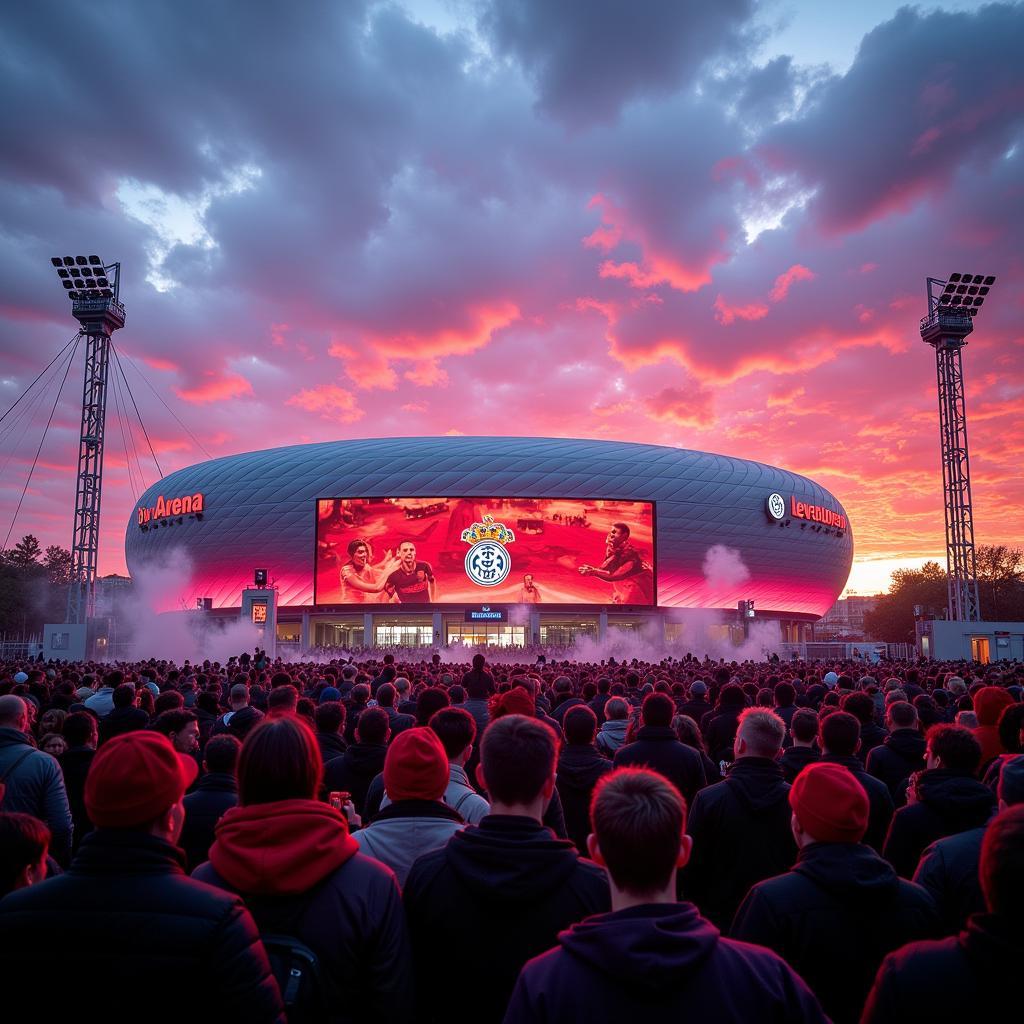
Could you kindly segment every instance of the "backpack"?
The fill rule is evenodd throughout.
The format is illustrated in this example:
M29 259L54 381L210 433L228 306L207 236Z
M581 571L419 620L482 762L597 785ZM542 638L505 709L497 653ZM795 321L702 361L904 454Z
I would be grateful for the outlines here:
M289 1024L305 1024L323 1020L326 1015L325 995L318 957L311 949L295 937L281 934L261 933L261 939L268 956L272 972L278 984Z

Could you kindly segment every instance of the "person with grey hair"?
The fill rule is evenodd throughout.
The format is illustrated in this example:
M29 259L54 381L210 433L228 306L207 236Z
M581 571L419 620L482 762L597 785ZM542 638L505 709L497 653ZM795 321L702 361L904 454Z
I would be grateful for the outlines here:
M973 711L960 711L956 714L955 721L955 725L972 730L978 727L978 721L977 714Z
M55 758L37 749L29 738L30 721L26 701L15 695L0 696L0 783L4 789L0 810L10 813L27 813L44 822L51 831L50 855L63 866L67 866L71 851L73 823L61 766Z
M777 760L785 737L785 723L774 712L761 708L747 708L740 714L734 747L735 760L723 781L702 790L694 798L686 829L694 841L694 854L681 877L682 892L700 907L702 913L722 929L727 929L749 889L759 881L788 871L796 859L797 849L790 827L789 789Z

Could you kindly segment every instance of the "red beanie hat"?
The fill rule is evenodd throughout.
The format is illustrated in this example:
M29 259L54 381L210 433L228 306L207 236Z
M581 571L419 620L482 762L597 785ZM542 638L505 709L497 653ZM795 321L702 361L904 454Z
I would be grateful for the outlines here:
M847 843L860 842L867 830L869 814L869 800L864 788L848 768L835 763L813 763L801 771L790 788L789 803L802 829L818 842Z
M89 767L84 790L84 800L89 818L98 828L129 828L151 822L179 801L198 775L198 765L194 759L177 752L167 737L154 731L138 730L115 736L101 747Z
M408 799L440 800L449 784L449 769L447 757L441 741L435 732L427 727L417 727L402 732L392 740L386 755L383 774L386 793L392 802Z
M975 692L973 699L973 706L977 716L979 726L996 726L1003 709L1014 702L1012 695L1008 691L996 686L985 686Z

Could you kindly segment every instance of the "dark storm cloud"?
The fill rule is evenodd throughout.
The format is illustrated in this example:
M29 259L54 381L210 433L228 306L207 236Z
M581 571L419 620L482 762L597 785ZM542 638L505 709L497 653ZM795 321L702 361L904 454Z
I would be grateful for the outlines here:
M770 131L759 146L771 168L794 172L803 185L818 189L811 213L825 231L851 230L890 212L910 209L920 198L941 194L958 167L971 163L980 173L1001 157L1024 130L1024 83L1020 74L1024 46L1024 5L992 4L971 13L921 12L907 7L865 36L850 71L818 85L799 117Z
M708 63L737 49L754 6L753 0L720 0L711 4L692 0L646 0L638 5L618 0L494 0L483 5L478 23L498 54L514 58L536 85L539 106L572 126L613 118L627 102L648 96L663 97L692 82Z

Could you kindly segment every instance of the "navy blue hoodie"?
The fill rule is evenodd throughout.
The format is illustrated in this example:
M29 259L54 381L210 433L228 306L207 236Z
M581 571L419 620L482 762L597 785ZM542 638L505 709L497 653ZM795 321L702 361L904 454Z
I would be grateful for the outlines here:
M690 903L645 905L591 917L558 935L559 946L530 961L519 976L503 1024L535 1022L605 1022L644 1021L787 1022L823 1022L827 1020L810 989L774 952L724 938Z

